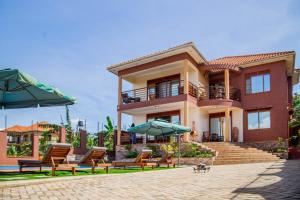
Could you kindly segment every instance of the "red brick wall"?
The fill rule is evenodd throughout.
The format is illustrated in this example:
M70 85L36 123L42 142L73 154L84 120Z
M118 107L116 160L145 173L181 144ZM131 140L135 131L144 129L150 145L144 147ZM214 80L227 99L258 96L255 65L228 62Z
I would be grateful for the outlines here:
M33 152L32 156L28 157L8 157L7 154L7 148L6 150L7 142L7 133L5 132L0 132L0 166L15 165L19 164L18 163L18 160L24 159L27 160L37 160L39 156L38 150L39 142L39 136L36 134L34 134L33 139L33 144L32 142L33 148Z
M242 106L244 110L243 121L244 131L243 129L244 139L245 142L266 141L275 140L279 137L288 138L288 123L289 117L287 107L288 105L289 95L291 95L291 83L287 83L292 80L287 78L285 63L283 60L279 62L272 63L246 68L244 68L240 74L231 76L231 82L238 84L241 91ZM255 94L246 95L246 85L245 83L247 74L256 73L254 72L269 71L270 73L270 92ZM271 128L265 129L248 130L247 117L247 110L254 109L258 109L265 108L270 106Z
M38 160L39 158L39 138L38 134L34 134L33 136L32 147L32 156L26 157L8 157L7 154L7 133L5 132L0 132L0 166L15 165L19 164L18 163L18 160ZM60 142L64 143L65 141L65 128L61 128L60 137Z
M74 148L74 152L72 153L76 154L83 155L89 150L86 148L87 140L87 132L84 130L80 130L80 147L78 148Z

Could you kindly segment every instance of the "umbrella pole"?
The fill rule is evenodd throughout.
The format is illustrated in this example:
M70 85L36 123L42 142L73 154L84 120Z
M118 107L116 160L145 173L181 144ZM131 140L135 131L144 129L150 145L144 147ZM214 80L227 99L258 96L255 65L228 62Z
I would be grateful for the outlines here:
M178 167L180 164L180 134L178 134Z

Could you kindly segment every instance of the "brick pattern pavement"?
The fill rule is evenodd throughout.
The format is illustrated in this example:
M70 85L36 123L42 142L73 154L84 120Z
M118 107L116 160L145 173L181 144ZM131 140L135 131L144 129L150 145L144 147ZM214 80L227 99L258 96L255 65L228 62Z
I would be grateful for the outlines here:
M281 161L274 163L266 163L214 166L209 173L195 174L191 167L150 172L142 172L136 173L85 177L81 179L67 180L59 180L45 183L14 187L0 188L0 200L21 199L91 199L107 199L105 200L130 199L196 199L194 200L204 199L300 199L300 161Z

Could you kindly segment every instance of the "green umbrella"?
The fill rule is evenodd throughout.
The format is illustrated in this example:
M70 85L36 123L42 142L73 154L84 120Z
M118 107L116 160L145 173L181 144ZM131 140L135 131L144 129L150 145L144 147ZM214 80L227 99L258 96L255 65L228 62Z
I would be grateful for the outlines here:
M192 130L188 127L183 126L166 122L167 121L157 120L153 120L155 121L150 121L136 126L134 127L129 128L127 131L131 133L137 133L150 135L155 136L164 136L177 135L178 137L178 152L179 150L178 159L178 163L179 165L180 155L180 134L191 131Z
M76 99L72 97L66 95L60 91L56 88L49 85L44 84L40 82L31 76L25 73L21 72L17 69L4 69L0 71L0 104L1 108L9 109L16 108L21 108L36 107L38 106L43 107L54 106L67 105L71 105L75 103Z

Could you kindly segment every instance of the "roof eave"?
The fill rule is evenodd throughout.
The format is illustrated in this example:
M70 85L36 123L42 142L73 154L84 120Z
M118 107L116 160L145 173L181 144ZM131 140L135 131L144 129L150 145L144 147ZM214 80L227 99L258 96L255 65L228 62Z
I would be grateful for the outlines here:
M171 48L167 50L145 56L129 61L107 67L107 70L114 74L118 75L118 71L129 68L139 65L157 60L182 53L187 53L192 57L194 58L196 62L200 63L202 62L206 63L207 61L204 57L198 50L192 42L177 47Z

